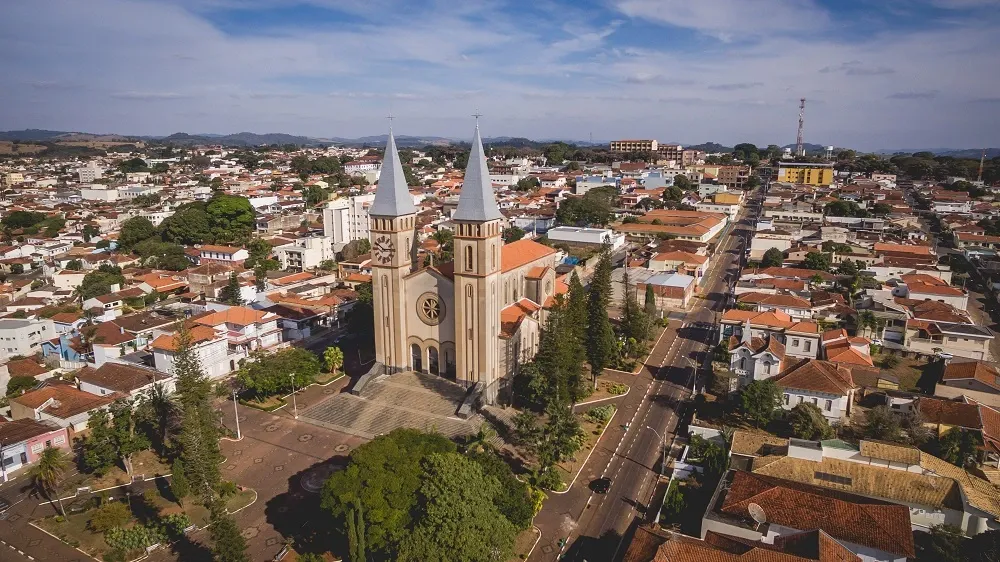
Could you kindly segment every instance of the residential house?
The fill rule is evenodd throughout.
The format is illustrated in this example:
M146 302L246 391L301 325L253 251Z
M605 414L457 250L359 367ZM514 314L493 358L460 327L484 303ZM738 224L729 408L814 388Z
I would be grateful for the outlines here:
M701 280L707 270L710 259L706 256L690 252L676 250L654 254L649 260L648 267L651 270L661 272L676 272L693 276L696 280Z
M702 541L677 533L671 533L656 526L640 526L636 530L621 562L756 562L760 561L789 562L863 562L860 558L841 543L821 529L777 536L770 543L708 531Z
M111 396L100 396L82 391L70 384L55 383L47 384L41 388L29 391L21 395L10 399L10 412L13 420L30 419L41 421L50 421L61 427L69 429L71 436L86 429L90 412L99 408L106 408L116 398Z
M0 470L3 474L2 482L7 480L11 472L34 463L46 448L53 447L66 450L70 450L70 440L66 429L50 421L40 421L28 418L23 418L8 422L0 418Z
M825 359L832 363L841 364L848 367L854 366L873 367L874 365L870 352L870 341L866 338L858 336L850 337L843 328L825 331L822 335L823 354Z
M197 358L206 376L210 379L216 379L222 377L238 368L238 360L244 357L230 356L228 339L222 334L210 327L196 325L188 329L189 344L191 352ZM176 334L161 334L152 341L151 346L156 370L174 375L174 362L178 349L178 339Z
M789 294L775 294L748 292L737 295L737 304L752 308L758 312L775 311L781 312L796 320L807 320L813 317L813 308L811 302L801 297Z
M729 349L731 370L738 376L737 387L730 390L737 390L744 387L751 382L770 378L782 372L785 359L785 346L775 337L751 337L752 329L745 328L740 341L735 335L730 337Z
M167 394L174 392L174 381L172 376L160 371L137 365L113 362L107 362L96 368L87 366L76 371L75 377L79 384L80 390L101 396L117 395L135 397L150 390L153 386L159 384Z
M48 319L9 319L0 319L0 354L5 354L9 357L17 355L28 356L41 352L41 346L43 342L55 337L56 333L52 320Z
M851 371L848 367L824 360L804 359L790 365L783 371L775 376L774 380L782 390L782 409L789 410L802 403L810 403L817 406L827 420L834 423L847 423L851 413L854 395L858 387L854 382Z
M749 322L752 337L766 338L771 337L785 345L786 355L801 358L818 358L820 351L820 335L818 325L812 322L794 320L788 314L778 311L757 312L734 309L724 312L721 318L720 341L727 341L734 335L741 339L746 326Z
M1000 371L995 364L979 360L975 361L951 361L945 366L941 384L948 386L1000 395Z
M204 245L199 248L199 263L215 262L217 263L242 265L245 260L249 258L249 254L246 249L228 246L214 245Z

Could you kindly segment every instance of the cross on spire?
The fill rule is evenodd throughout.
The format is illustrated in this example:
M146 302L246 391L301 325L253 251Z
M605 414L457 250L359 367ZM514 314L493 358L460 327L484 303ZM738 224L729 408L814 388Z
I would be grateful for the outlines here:
M479 119L482 115L479 110L478 107L475 112L472 116L476 119L476 125L478 128L478 123Z
M392 129L392 122L395 117L392 114L391 110L390 110L386 118L389 122L390 132Z

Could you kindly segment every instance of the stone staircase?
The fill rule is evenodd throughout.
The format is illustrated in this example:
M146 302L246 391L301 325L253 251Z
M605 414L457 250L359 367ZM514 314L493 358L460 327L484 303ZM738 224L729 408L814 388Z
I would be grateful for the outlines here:
M437 432L450 438L454 438L476 433L483 421L479 415L464 421L454 414L465 396L465 389L459 385L438 377L410 372L376 378L367 384L359 395L347 393L337 394L300 412L300 419L319 426L369 439L402 427L412 428Z

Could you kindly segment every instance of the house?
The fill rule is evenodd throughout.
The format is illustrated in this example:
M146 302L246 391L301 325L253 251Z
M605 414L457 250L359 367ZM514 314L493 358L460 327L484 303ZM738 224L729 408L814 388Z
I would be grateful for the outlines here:
M652 287L658 309L674 307L686 308L694 294L697 284L695 277L679 273L659 273L649 277L643 282L636 283L637 292L645 294L647 285Z
M214 245L204 245L199 248L199 257L200 263L214 262L218 263L242 265L245 260L249 258L249 254L246 249L228 246Z
M637 528L621 562L863 562L860 558L837 540L821 529L778 536L770 543L708 531L702 541L677 533L670 533L653 526L643 527Z
M770 378L782 372L785 358L785 346L775 337L751 337L752 329L744 328L741 341L734 335L730 337L729 349L731 370L739 377L737 389L742 388L751 382Z
M45 448L52 447L69 450L70 446L70 440L66 429L50 421L40 421L33 419L23 418L8 422L0 419L0 464L3 474L3 482L8 479L10 473L35 462L41 454Z
M106 362L95 369L89 366L83 367L75 373L75 377L79 384L80 390L101 396L118 395L134 397L148 390L156 384L160 384L167 393L172 393L174 384L171 376L165 373L137 365L112 362Z
M699 281L704 275L707 269L709 261L708 257L703 255L679 250L674 250L655 254L649 259L648 268L654 271L663 272L676 272L694 276Z
M123 297L116 292L99 296L88 299L83 302L83 308L88 311L97 309L103 311L104 316L110 314L111 318L119 315L123 307Z
M824 360L804 359L790 365L783 371L773 378L782 390L782 409L789 410L802 403L810 403L818 407L826 419L833 423L843 423L848 421L851 413L854 395L858 387L854 382L851 370L847 367Z
M818 358L820 351L820 335L817 323L793 320L788 314L778 311L757 312L732 309L725 312L721 317L720 342L727 341L734 335L741 337L745 327L749 323L753 337L772 337L786 346L786 355L801 358Z
M807 320L813 317L813 306L809 300L790 294L773 294L753 292L746 292L737 296L737 304L748 306L759 312L776 311L781 312L794 319L801 320Z
M59 289L64 290L74 290L81 285L86 274L86 272L79 271L63 270L52 276L52 284Z
M188 329L189 344L192 354L197 357L206 376L210 379L217 379L235 370L238 366L238 357L230 357L228 341L224 334L219 333L211 327L203 326L194 326ZM174 374L174 362L178 349L178 336L174 334L160 334L151 344L156 370L170 374Z
M43 387L10 399L10 409L12 420L29 419L41 421L51 421L60 427L70 429L70 437L86 429L90 412L96 409L107 407L117 396L100 396L79 390L75 386L61 383L47 384Z
M978 361L952 361L945 366L943 376L940 384L963 389L968 389L1000 395L1000 373L995 364L977 360Z
M858 366L873 367L874 364L870 354L870 341L866 338L857 336L853 337L848 336L846 330L842 329L827 330L822 336L822 342L824 358L828 361L849 366Z
M909 513L905 506L866 497L744 471L736 470L722 478L703 520L701 530L703 539L709 531L764 543L775 543L781 537L800 534L804 531L822 530L850 551L868 561L905 562L916 555ZM750 511L762 512L765 523L757 524Z

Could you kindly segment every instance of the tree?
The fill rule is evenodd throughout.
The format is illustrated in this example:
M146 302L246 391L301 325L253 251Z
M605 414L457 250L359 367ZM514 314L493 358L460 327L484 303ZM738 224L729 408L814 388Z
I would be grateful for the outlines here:
M213 549L213 561L218 562L250 562L250 558L247 553L247 544L235 522L232 516L226 512L223 500L218 498L212 501L210 508L210 534L214 544Z
M467 452L467 456L480 465L485 475L497 479L503 493L494 498L494 502L502 514L519 530L529 528L536 513L531 488L511 471L510 465L493 450L488 448L483 450Z
M413 530L400 545L399 560L417 562L436 560L462 560L472 562L489 562L509 559L512 555L517 529L496 507L496 498L506 493L495 478L485 475L479 464L456 453L432 454L424 462L426 473L418 492L418 507Z
M149 169L144 160L138 157L135 157L119 163L118 168L122 173L130 173L148 171Z
M85 242L89 243L91 239L100 235L100 229L94 225L88 224L83 227L81 233Z
M65 517L66 513L59 492L59 485L70 463L62 449L51 447L46 447L41 454L29 474L33 489L38 493L50 499L54 496L59 507L60 514Z
M604 244L599 259L591 279L588 301L588 327L587 356L590 364L594 386L596 388L597 378L612 360L615 348L614 334L607 311L612 289L611 284L612 265L609 244Z
M165 241L186 245L202 244L213 239L209 218L206 208L206 202L193 202L179 206L171 216L166 218L161 225L162 236Z
M136 431L134 400L122 398L113 402L107 410L101 409L92 411L88 423L89 434L84 444L84 462L89 469L100 474L104 473L117 461L121 461L121 465L128 475L132 474L131 456L135 453L148 448L150 444L146 436Z
M917 552L916 562L962 562L967 559L962 555L967 540L965 534L960 527L945 524L932 526L929 532L915 533L915 544Z
M673 480L670 485L664 500L662 515L663 520L668 523L677 524L681 522L683 514L687 511L687 504L684 495L681 491L677 480Z
M227 285L220 291L220 300L221 302L235 306L239 306L243 304L243 300L241 294L241 286L235 270L230 275Z
M211 233L217 242L230 242L246 238L254 230L256 215L254 209L246 197L230 195L223 193L216 193L208 202L205 209L208 216Z
M521 239L525 236L525 231L519 227L513 226L504 229L502 236L505 243L509 243L514 242Z
M782 394L781 390L772 378L762 380L756 380L748 384L740 393L740 402L741 412L748 422L759 428L763 427L772 420L776 409L780 407Z
M645 341L649 336L650 327L648 318L638 302L635 291L631 284L627 268L625 268L623 274L622 281L623 297L622 313L620 323L622 334L627 340L630 338L638 342Z
M277 269L277 262L269 259L272 251L272 247L270 243L258 237L255 237L248 242L246 246L249 255L243 265L248 269L254 269L262 265L266 270L273 269Z
M761 267L782 267L784 260L784 256L782 251L777 248L769 248L764 254L761 261Z
M9 379L6 391L6 397L20 396L23 392L33 388L40 383L32 376L13 376Z
M794 436L801 439L812 440L830 439L835 435L834 431L816 405L803 402L793 407L789 413L788 420Z
M69 261L66 266L66 269L70 271L81 271L83 268L81 260L77 259Z
M82 300L86 300L98 296L105 295L111 293L114 285L121 287L125 283L125 279L121 272L120 268L103 264L98 270L87 273L79 286L76 290Z
M530 191L536 189L541 185L537 177L532 176L528 176L519 180L516 185L516 191Z
M647 284L644 295L644 310L649 321L652 322L660 315L657 307L655 295L653 287L651 284Z
M879 216L886 216L892 213L894 209L891 205L884 203L876 203L872 209L872 214Z
M132 514L127 505L121 501L106 501L101 507L93 511L88 523L88 527L92 530L99 533L103 533L115 527L123 527L132 519Z
M251 394L259 398L271 396L292 390L293 386L298 389L312 383L320 372L319 360L312 352L301 348L287 348L275 353L268 353L262 350L254 351L241 365L237 372L237 378L242 386Z
M821 252L809 252L805 257L802 264L802 268L823 271L829 271L831 260L829 255Z
M341 253L344 260L352 260L371 251L371 242L367 239L352 240L342 248Z
M971 562L995 562L1000 559L1000 531L993 529L977 534L970 538L964 545L965 556L964 560Z
M340 369L342 367L344 360L344 353L339 347L335 346L327 347L323 354L324 364L328 372L333 373Z
M190 484L187 479L184 466L182 459L178 458L173 463L171 470L170 490L179 505L183 505L183 500L191 493Z
M321 498L321 505L330 512L341 527L346 527L347 514L360 501L364 508L362 536L368 552L381 554L391 559L402 541L409 535L418 506L418 492L422 485L423 463L432 455L438 453L455 453L456 445L444 436L424 433L413 429L397 429L387 434L381 435L351 452L346 469L333 474L324 487Z
M691 190L693 185L690 179L683 175L678 173L673 179L673 185L683 191Z
M83 463L86 469L99 475L104 475L114 464L118 456L115 448L109 413L105 408L94 410L89 414L88 425L89 433L83 444Z
M885 405L874 407L865 412L865 419L862 425L862 434L867 438L894 442L898 442L902 441L900 422L894 413Z
M202 497L208 503L220 481L219 465L222 459L218 440L220 435L218 417L211 403L211 383L203 371L199 359L191 348L191 336L182 323L175 337L176 350L173 366L173 373L177 380L175 393L182 415L177 443L179 447L179 459L183 462L184 474L193 492Z
M178 409L173 397L162 384L157 383L139 397L135 415L138 423L151 442L155 444L161 457L166 456L170 434L177 426Z
M846 259L841 261L838 265L837 269L837 273L841 275L856 276L858 273L858 269L856 263L852 260Z
M961 428L952 428L939 438L936 445L935 455L959 467L964 467L977 462L982 444L981 434Z
M125 250L130 250L133 246L139 242L150 238L156 235L156 229L148 219L144 217L138 216L127 220L122 224L118 240L120 247Z

